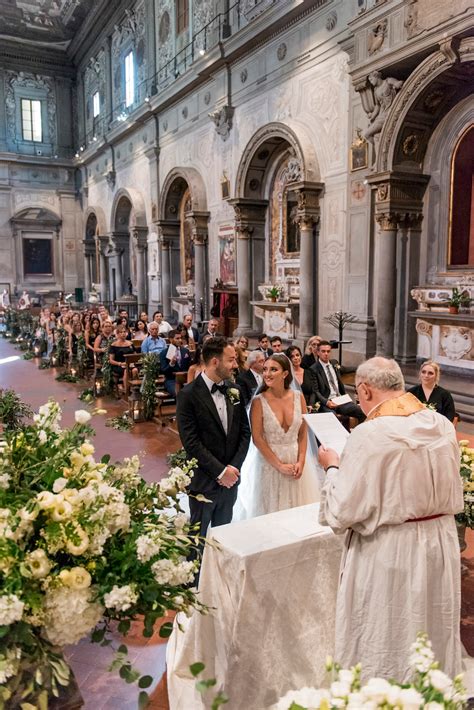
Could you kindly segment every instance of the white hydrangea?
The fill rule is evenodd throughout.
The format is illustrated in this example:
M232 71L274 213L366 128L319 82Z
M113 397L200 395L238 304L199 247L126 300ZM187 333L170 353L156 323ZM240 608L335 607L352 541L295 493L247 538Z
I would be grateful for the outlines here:
M290 691L282 698L279 701L275 707L275 710L287 710L293 703L302 707L312 710L318 709L323 701L330 702L330 695L328 690L305 687L298 690Z
M453 686L452 681L445 673L437 669L433 669L429 671L425 682L431 684L435 689L444 694L449 694L453 692Z
M161 548L161 540L158 531L154 531L147 535L142 535L138 537L136 541L137 553L137 557L140 562L145 563L147 562L159 553Z
M24 608L24 603L14 594L0 596L0 626L7 626L22 619Z
M45 618L44 619L45 633L49 641L55 645L61 646L69 644L74 644L89 634L91 630L95 627L102 617L104 610L103 606L97 602L91 602L94 594L91 588L81 589L74 589L63 587L48 589L45 596L44 607Z
M59 422L61 421L62 416L60 408L57 402L50 401L39 408L38 413L33 416L34 421L40 430L44 430L47 435L47 430L50 430L56 433L60 432ZM40 443L45 443L46 439L42 436L44 440Z
M86 410L76 410L75 413L75 422L81 425L87 424L90 420L91 418L91 414Z
M187 561L182 561L177 564L172 561L167 559L155 561L151 567L152 572L158 584L167 585L182 585L192 583L195 573L195 566L193 562Z
M110 592L104 595L104 603L106 608L113 609L119 611L125 611L132 607L138 600L139 596L131 585L125 585L121 587L115 585Z
M191 482L191 475L186 474L180 467L173 467L170 471L168 477L161 480L159 484L160 491L166 494L170 494L171 495L177 492L183 492Z

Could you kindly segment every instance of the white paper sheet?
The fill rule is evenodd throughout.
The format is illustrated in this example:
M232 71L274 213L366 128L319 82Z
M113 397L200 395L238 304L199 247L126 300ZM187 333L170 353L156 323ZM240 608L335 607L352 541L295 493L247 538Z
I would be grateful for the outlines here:
M335 405L339 406L348 403L352 403L352 399L351 399L350 395L346 394L345 395L341 395L336 397L332 397L331 400Z
M334 450L341 455L346 443L349 433L342 425L334 413L316 413L314 414L307 414L303 415L307 423L319 441L325 448L329 448Z
M171 343L168 348L167 352L166 357L169 360L176 358L177 351L177 347L173 344Z

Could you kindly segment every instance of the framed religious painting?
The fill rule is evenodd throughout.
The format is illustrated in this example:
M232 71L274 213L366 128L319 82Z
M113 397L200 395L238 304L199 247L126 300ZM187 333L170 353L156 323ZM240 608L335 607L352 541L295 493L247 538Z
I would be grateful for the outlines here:
M350 148L350 169L352 172L358 170L368 168L368 142L362 135L359 128L357 131L357 136Z
M219 252L220 278L223 284L227 286L236 286L236 262L235 239L235 231L233 225L221 225L219 228Z
M225 172L224 172L221 179L221 191L222 199L227 201L230 197L230 181Z

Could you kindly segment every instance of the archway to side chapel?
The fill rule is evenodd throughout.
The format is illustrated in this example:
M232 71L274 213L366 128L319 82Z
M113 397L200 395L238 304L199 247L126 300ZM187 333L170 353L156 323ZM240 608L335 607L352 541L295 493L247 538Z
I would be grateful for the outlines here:
M470 220L474 210L472 164L466 173L465 165L456 172L456 158L460 142L474 124L474 98L472 92L474 77L474 37L461 40L456 49L443 48L431 55L415 69L404 83L395 100L381 132L376 161L376 172L369 180L375 193L375 219L379 227L375 245L376 280L374 284L374 297L378 354L393 356L403 362L415 361L417 353L416 319L409 314L418 308L410 293L416 286L455 283L461 276L474 275L474 265L469 263L470 243L474 241ZM463 202L462 209L471 213L453 232L452 206L462 193Z
M161 192L159 230L161 254L161 270L162 302L165 318L176 315L180 321L185 313L191 312L197 322L207 319L209 310L208 245L208 218L206 194L203 181L199 173L193 168L177 168L170 172L165 181Z
M105 251L108 259L108 270L109 296L110 300L115 302L125 296L135 296L137 300L137 310L147 310L147 287L146 280L147 268L146 264L147 236L146 216L143 201L140 194L135 190L120 190L115 197L112 209L112 217L111 222L112 228Z
M254 136L244 152L238 169L235 193L236 197L230 201L235 210L237 243L237 280L239 292L239 334L265 330L270 334L277 334L284 338L309 337L317 326L317 241L319 229L319 196L322 184L307 180L308 171L313 179L318 170L314 149L310 144L305 152L302 141L292 129L282 124L275 123L266 126ZM281 289L280 301L270 304L267 293L272 285Z
M84 247L84 287L85 293L84 295L86 302L93 287L99 281L98 277L99 271L98 254L96 246L96 241L99 231L97 215L92 210L87 213L86 219L84 239L83 243Z

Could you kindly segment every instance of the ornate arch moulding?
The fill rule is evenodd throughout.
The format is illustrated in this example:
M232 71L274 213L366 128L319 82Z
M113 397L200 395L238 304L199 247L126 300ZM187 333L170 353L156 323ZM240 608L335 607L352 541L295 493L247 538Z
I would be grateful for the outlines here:
M205 184L203 179L198 170L192 167L176 167L169 172L164 181L160 192L159 207L160 222L167 216L166 208L173 183L178 179L184 180L187 184L191 194L191 198L192 210L198 212L207 212L207 200Z
M84 215L83 222L83 230L85 233L86 226L89 219L91 215L95 216L97 220L98 230L98 234L102 235L106 234L110 230L107 228L107 224L104 210L100 207L89 206L86 211Z
M292 126L277 122L267 124L257 131L248 143L242 154L237 171L234 194L236 199L245 198L247 177L251 164L259 149L268 140L278 138L285 140L293 150L296 159L301 167L300 179L305 180L319 178L319 166L313 145L301 127L296 125Z
M145 204L143 197L139 191L134 188L120 188L115 195L112 204L110 226L115 225L117 207L120 201L125 196L129 201L131 203L135 218L134 226L141 227L147 227L147 222Z
M418 66L406 80L395 98L390 112L381 131L375 166L377 174L393 170L398 142L408 115L423 92L441 75L456 64L474 63L474 37L468 37L461 40L457 48L453 42L441 43L439 50L428 57Z

